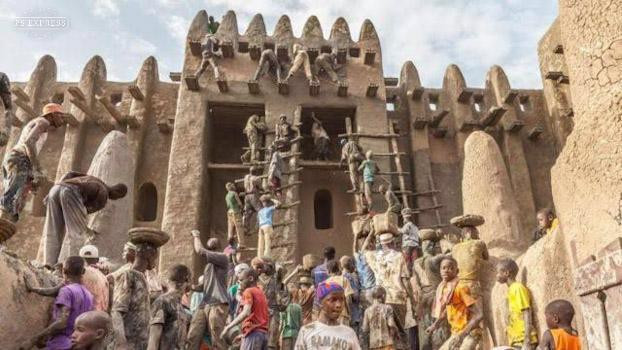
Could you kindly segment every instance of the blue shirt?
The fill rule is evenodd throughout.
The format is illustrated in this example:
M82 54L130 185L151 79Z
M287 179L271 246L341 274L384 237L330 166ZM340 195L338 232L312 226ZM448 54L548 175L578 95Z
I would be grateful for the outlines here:
M375 276L373 271L367 262L364 254L355 253L354 257L356 269L359 277L360 285L363 290L366 290L374 287L376 284Z
M317 266L312 270L312 274L314 279L315 288L320 283L324 281L329 277L326 266L326 262L322 264Z
M359 278L357 274L344 271L343 275L349 282L356 296L360 295L361 287L360 283ZM360 299L357 297L357 301L352 303L350 312L351 314L351 322L361 322L362 318L362 311L360 307Z
M364 182L368 183L373 182L374 182L376 169L376 165L375 161L371 160L366 160L361 163L360 168L363 168L363 174Z
M266 225L271 226L273 225L273 214L276 208L276 206L268 206L270 207L265 207L259 210L258 215L257 213L259 227L266 226Z

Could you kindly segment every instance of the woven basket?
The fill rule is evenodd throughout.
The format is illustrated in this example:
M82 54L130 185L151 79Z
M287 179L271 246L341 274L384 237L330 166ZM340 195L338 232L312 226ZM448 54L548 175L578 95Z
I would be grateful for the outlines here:
M304 269L310 271L314 268L320 264L320 259L316 256L312 254L308 254L303 256L302 260L302 264Z
M128 230L129 241L134 244L148 243L153 245L159 247L165 244L169 241L170 237L168 234L160 230L154 228L142 227L136 227Z
M466 214L464 215L458 216L451 219L450 222L453 225L457 227L467 227L471 226L474 227L482 225L485 221L483 216L479 215L470 214Z
M438 241L441 239L435 229L420 229L419 232L420 239L423 241L427 240L432 241Z

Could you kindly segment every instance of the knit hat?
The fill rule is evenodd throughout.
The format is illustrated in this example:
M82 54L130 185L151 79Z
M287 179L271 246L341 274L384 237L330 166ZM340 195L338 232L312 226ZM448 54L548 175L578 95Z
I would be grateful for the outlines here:
M316 289L316 298L318 303L321 303L323 299L329 295L334 292L344 292L344 290L342 286L334 282L322 282L320 283L319 283Z

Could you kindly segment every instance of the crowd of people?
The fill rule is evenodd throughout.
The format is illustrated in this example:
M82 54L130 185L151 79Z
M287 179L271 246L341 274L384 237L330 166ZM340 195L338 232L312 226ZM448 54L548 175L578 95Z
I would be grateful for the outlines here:
M38 288L28 279L24 280L27 291L55 298L50 325L19 348L30 349L37 345L52 349L258 349L481 349L485 333L483 297L477 273L479 262L488 258L485 242L478 239L478 227L484 219L473 214L452 219L453 224L461 229L462 238L448 251L440 251L442 235L433 230L398 230L394 232L376 232L355 243L353 254L337 258L335 248L327 247L323 250L324 261L313 266L309 255L290 272L268 256L254 257L248 262L238 250L234 236L223 250L217 238L210 238L204 247L198 230L192 230L194 251L206 260L205 270L195 286L190 268L179 263L160 276L155 272L158 244L154 242L128 242L124 248L125 265L110 273L108 264L103 264L95 246L87 245L81 248L78 256L70 256L56 267L63 281L53 288ZM507 285L508 320L507 331L508 346L498 349L520 349L571 350L580 349L580 341L572 325L574 308L567 300L554 300L545 307L547 329L539 338L534 324L532 302L527 287L517 280L518 264L507 257L497 263L497 282ZM400 245L415 240L413 261L406 258L413 250L411 245ZM413 223L405 217L405 226Z

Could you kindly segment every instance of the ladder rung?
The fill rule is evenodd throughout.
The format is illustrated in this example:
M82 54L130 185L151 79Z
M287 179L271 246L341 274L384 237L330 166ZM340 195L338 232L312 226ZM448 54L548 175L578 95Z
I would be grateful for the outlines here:
M435 210L443 207L444 206L439 204L434 206L421 208L414 208L413 210L417 212L419 212L431 210Z
M412 192L411 196L428 196L437 194L441 192L442 191L436 190L431 190L429 191L413 193Z

